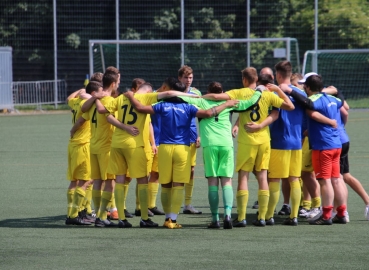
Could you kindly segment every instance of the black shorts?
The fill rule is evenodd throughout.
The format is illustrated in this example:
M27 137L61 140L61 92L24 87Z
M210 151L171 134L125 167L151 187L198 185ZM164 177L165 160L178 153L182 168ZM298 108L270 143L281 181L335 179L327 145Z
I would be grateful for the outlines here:
M350 173L349 172L349 164L348 155L350 142L345 142L347 143L342 144L342 149L340 157L340 174Z

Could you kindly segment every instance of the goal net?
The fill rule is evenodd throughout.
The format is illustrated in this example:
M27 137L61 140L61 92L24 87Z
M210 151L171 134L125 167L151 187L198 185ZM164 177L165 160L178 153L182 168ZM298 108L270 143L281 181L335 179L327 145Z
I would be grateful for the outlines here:
M155 88L160 87L165 78L170 76L177 77L177 70L184 64L189 65L194 71L194 80L192 85L205 93L208 84L212 81L218 81L222 83L224 90L239 88L241 84L241 70L247 66L248 52L249 51L250 66L260 69L264 67L273 68L278 61L285 60L290 60L296 72L301 72L299 58L297 40L292 38L272 38L268 39L234 39L212 40L100 40L90 40L90 73L103 72L107 66L117 66L121 72L121 88L129 87L133 78L140 77L153 84ZM248 42L251 47L248 49Z
M303 73L315 72L321 75L326 86L333 85L343 92L344 96L349 99L356 99L365 97L369 97L369 49L352 49L350 50L327 50L307 51L304 56L303 67Z

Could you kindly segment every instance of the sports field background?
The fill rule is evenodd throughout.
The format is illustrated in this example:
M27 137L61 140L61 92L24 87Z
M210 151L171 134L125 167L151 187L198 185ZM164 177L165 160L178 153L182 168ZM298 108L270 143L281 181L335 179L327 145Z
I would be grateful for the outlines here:
M261 228L250 225L245 228L235 228L231 230L210 230L205 228L210 219L210 212L207 201L207 182L203 176L202 155L199 149L195 174L196 178L193 205L205 213L201 215L180 215L178 220L184 227L180 230L170 230L160 227L156 229L139 229L139 217L129 220L135 228L129 229L64 226L66 207L66 190L69 183L66 179L67 157L67 148L71 119L68 113L60 114L16 115L0 116L0 269L274 269L369 269L369 222L363 218L364 204L360 198L350 190L348 208L351 222L346 225L320 226L311 226L303 219L299 219L299 226L293 227L279 225L284 218L276 216L276 226ZM347 130L351 140L350 159L350 172L361 181L365 189L369 191L369 148L368 144L369 110L350 111ZM253 175L250 184L250 193L247 218L248 224L255 218L255 211L251 207L257 196L257 183ZM128 210L134 212L134 181L130 188L127 203ZM162 225L164 217L156 216L152 219ZM235 173L233 185L236 189L237 176ZM157 204L161 208L159 192ZM277 205L277 211L281 206L281 202Z

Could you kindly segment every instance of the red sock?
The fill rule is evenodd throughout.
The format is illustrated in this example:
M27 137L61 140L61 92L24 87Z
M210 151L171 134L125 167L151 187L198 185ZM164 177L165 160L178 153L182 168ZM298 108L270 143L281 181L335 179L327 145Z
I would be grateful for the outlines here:
M345 206L344 204L336 208L337 213L337 217L341 217L340 218L345 216L344 212L346 211L346 204Z
M322 207L323 211L322 217L326 220L331 218L331 214L333 207L334 206L328 206L326 207Z

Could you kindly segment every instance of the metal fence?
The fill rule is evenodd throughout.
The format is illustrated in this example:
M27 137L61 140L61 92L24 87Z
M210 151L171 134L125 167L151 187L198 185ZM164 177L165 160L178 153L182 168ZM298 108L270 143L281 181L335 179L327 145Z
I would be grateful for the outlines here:
M56 85L54 80L47 81L36 81L14 82L12 84L14 106L19 106L36 105L38 109L41 109L41 105L47 104L51 104L56 105L56 103L65 103L67 96L67 84L65 80L56 80ZM56 92L55 89L55 84L57 87Z

